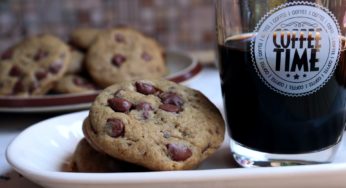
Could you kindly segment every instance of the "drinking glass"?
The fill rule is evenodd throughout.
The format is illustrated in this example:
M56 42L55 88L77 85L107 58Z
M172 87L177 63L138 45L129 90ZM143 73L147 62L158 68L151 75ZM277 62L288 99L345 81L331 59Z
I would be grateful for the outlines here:
M230 145L234 159L242 166L246 167L265 166L280 166L323 163L331 162L340 144L344 129L346 117L345 109L346 99L345 41L346 13L346 0L285 1L281 0L216 0L216 24L218 48L218 67L220 73L225 112L229 133L231 138Z

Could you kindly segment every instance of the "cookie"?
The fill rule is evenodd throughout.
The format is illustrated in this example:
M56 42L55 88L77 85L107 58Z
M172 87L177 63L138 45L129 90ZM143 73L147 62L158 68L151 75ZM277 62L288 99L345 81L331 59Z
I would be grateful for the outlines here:
M71 57L69 65L67 69L66 74L77 74L82 72L83 70L83 68L84 54L78 50L70 47L71 55Z
M83 128L89 140L98 150L102 151L115 158L143 166L149 169L156 170L174 170L191 169L197 166L205 159L216 151L223 141L225 129L223 119L218 109L200 92L172 82L164 80L140 80L120 83L107 88L102 92L98 96L92 105L88 118L84 121Z
M103 87L107 87L115 83L137 79L152 78L160 78L164 76L166 72L165 62L162 53L162 49L154 42L133 29L127 28L119 28L113 29L101 33L98 37L93 45L89 49L86 61L86 67L93 80L99 85Z
M70 39L71 43L75 46L83 50L87 50L92 44L96 38L97 36L101 31L101 30L93 28L79 28L73 31L72 31Z
M84 139L82 139L77 146L76 150L75 150L73 158L73 162L75 166L75 170L78 172L139 172L148 171L144 168L133 164L118 160L107 155L103 153L98 152L91 147L88 142Z
M70 52L68 46L58 38L48 35L41 35L39 36L31 37L24 40L3 54L0 60L0 95L30 96L35 95L43 95L54 86L54 83L62 77L66 71L68 64L70 61Z
M78 93L95 92L93 91L97 90L97 86L90 81L78 75L66 75L58 81L53 89L54 92L59 93L69 94L70 93Z
M147 44L151 46L151 48L159 50L159 51L162 55L164 57L166 56L166 52L163 46L161 46L158 42L158 41L151 37L146 35L144 35L144 38L147 42L148 43L150 44Z

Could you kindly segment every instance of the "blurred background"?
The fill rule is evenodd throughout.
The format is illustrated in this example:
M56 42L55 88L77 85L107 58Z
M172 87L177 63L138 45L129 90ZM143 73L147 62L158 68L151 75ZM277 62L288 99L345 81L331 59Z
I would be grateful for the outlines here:
M190 50L206 50L213 49L215 44L214 19L214 11L213 0L0 0L0 50L4 50L12 44L25 36L42 33L52 33L61 37L67 39L72 29L79 27L87 27L106 28L118 25L129 25L134 27L147 34L156 38L166 47L171 49Z

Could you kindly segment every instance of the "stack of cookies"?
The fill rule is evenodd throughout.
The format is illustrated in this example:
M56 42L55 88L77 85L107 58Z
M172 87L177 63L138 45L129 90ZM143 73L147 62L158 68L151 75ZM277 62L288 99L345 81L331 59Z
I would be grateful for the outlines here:
M72 34L71 39L71 43L81 49L87 52L85 62L85 66L92 79L100 86L103 88L107 87L115 83L136 79L149 78L159 78L165 75L166 71L163 48L154 40L131 28L119 27L119 28L107 30L83 29L75 30Z
M218 109L200 92L165 80L139 80L119 83L111 86L102 91L93 103L88 116L83 123L83 130L86 141L82 140L79 144L75 153L74 160L77 170L83 172L137 171L145 169L152 170L176 170L193 169L217 150L223 141L225 131L223 119ZM128 167L129 163L133 166Z
M7 96L32 96L43 95L49 93L75 93L90 92L107 87L113 84L135 79L150 78L161 78L166 74L166 70L164 56L164 50L156 41L131 28L120 27L106 30L86 29L78 29L71 33L70 41L69 45L58 38L50 35L41 35L32 37L25 39L12 47L2 54L0 58L0 95Z
M26 39L2 54L0 62L0 95L18 95L22 96L37 95L42 95L48 92L54 85L65 73L71 59L71 54L67 45L60 40L52 36L46 35L39 36Z

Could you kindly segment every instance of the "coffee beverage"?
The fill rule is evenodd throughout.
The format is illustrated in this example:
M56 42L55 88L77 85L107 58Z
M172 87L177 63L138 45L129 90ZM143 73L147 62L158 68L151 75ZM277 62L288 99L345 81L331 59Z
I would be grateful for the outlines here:
M226 116L230 132L231 138L240 145L253 150L275 154L294 154L307 153L324 150L333 146L340 141L346 118L346 111L345 107L346 101L345 79L346 77L344 57L345 53L342 49L335 70L325 82L312 92L305 94L293 96L278 92L262 79L259 72L254 64L254 56L251 52L253 42L257 36L253 33L228 37L224 43L218 46L219 54L219 65ZM284 75L287 79L298 80L293 83L299 83L297 76L304 78L311 72L320 70L316 54L319 50L315 45L311 53L306 52L298 53L290 59L285 58L285 51L274 51L276 55L282 55L281 62L275 61L276 67L281 69L281 71L288 71ZM312 39L308 36L303 38L306 45L312 45ZM315 76L311 73L311 81L309 84L313 85ZM296 48L299 48L300 43L299 38L295 41ZM297 69L301 70L302 74L296 74ZM273 79L273 83L280 84ZM277 43L278 47L282 44ZM292 86L291 90L296 89Z

